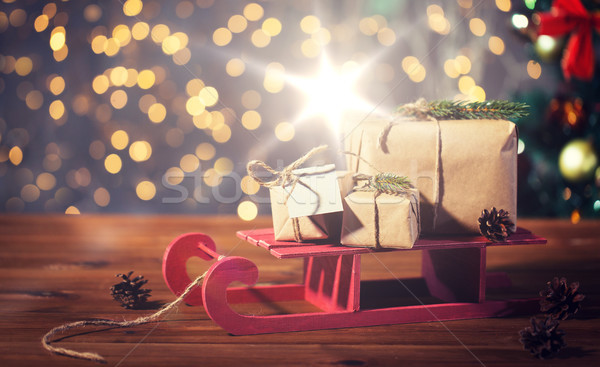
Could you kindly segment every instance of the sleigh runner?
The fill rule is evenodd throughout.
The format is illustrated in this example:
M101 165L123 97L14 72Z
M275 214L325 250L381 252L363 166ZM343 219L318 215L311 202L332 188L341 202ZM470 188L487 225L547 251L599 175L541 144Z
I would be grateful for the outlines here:
M258 278L258 268L251 260L236 256L224 257L218 253L214 242L209 236L199 233L188 233L175 238L168 247L163 257L163 275L168 286L175 295L180 295L191 282L186 270L186 263L192 256L207 260L218 259L207 271L202 288L190 293L184 301L191 305L203 305L211 319L231 334L243 335L424 322L494 317L520 313L534 313L538 307L539 298L495 300L486 300L486 289L510 286L510 280L505 273L486 273L486 247L545 244L547 240L519 227L505 243L492 243L482 237L420 238L411 249L387 249L382 251L422 251L422 276L431 295L444 303L365 309L360 308L361 276L361 255L373 253L374 249L341 246L336 243L303 243L275 241L272 228L237 232L237 236L253 245L263 248L278 259L304 258L304 275L302 284L253 286ZM228 304L290 301L305 300L318 307L322 312L262 316L242 315L232 310ZM240 281L249 287L227 288L233 281Z

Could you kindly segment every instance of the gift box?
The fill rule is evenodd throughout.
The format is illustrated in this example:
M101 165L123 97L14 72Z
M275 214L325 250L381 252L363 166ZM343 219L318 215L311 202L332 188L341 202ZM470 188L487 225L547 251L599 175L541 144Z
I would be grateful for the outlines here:
M494 207L509 211L511 222L516 223L517 141L517 130L512 122L501 120L459 120L423 121L401 120L390 124L390 120L372 119L363 122L352 130L345 142L346 150L354 154L347 157L348 168L352 171L369 174L385 171L408 177L420 193L421 223L422 232L426 234L478 234L477 220L483 209Z
M341 240L342 245L381 248L400 248L405 249L412 248L419 236L420 230L419 195L417 190L411 189L402 194L394 195L372 191L353 191L345 196Z
M334 235L339 232L339 225L334 224L340 222L341 212L305 216L290 218L288 212L288 208L284 202L287 194L283 189L275 187L270 190L271 207L275 240L281 241L294 241L298 242L325 239L336 236Z
M332 241L338 241L341 228L342 214L342 208L340 188L342 180L347 180L345 173L336 172L334 164L293 170L293 174L300 179L295 185L275 186L270 188L270 196L275 240L281 241L294 241L298 242L328 239Z

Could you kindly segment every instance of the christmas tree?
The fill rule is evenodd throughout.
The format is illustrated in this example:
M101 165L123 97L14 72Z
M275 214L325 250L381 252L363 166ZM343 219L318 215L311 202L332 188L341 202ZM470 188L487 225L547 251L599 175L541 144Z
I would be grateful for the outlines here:
M519 208L521 214L531 216L570 216L573 222L578 222L581 217L600 217L600 169L598 165L598 143L600 136L599 118L600 114L600 74L597 61L600 48L598 33L600 29L600 1L525 0L513 3L512 26L516 34L520 36L528 53L539 62L543 69L552 72L556 79L555 87L549 89L532 89L515 93L514 99L530 106L530 114L517 120L520 135L519 146Z

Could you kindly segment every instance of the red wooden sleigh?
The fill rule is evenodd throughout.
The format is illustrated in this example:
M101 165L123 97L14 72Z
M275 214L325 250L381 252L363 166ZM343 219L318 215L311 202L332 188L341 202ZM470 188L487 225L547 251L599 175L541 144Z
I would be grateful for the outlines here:
M539 298L498 300L486 300L486 286L511 285L508 277L502 273L486 274L486 249L490 246L503 246L545 244L546 240L520 227L505 243L490 243L482 237L422 238L409 250L382 250L387 251L422 250L422 274L430 294L446 303L381 308L364 310L360 308L361 274L360 256L375 251L368 248L347 247L333 244L300 243L275 241L272 228L238 232L237 236L252 244L263 248L279 259L304 258L304 280L302 284L253 286L258 279L258 268L250 260L235 256L226 257L214 263L208 270L201 290L190 293L184 301L192 305L203 305L211 319L231 334L242 335L407 323L495 317L523 312L536 313ZM179 236L168 247L163 258L163 273L166 283L175 295L180 295L191 281L186 270L186 261L193 256L206 260L219 258L214 242L209 236L199 233L190 233ZM286 301L305 300L319 307L323 312L263 316L241 315L230 308L229 303L253 303ZM234 281L241 281L250 287L227 288Z

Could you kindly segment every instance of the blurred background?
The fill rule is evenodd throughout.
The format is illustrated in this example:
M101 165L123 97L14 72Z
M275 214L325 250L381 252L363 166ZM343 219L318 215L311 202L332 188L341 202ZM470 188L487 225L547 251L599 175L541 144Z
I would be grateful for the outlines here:
M341 147L341 131L346 117L388 116L397 106L420 98L473 100L502 99L524 102L531 106L530 115L516 122L519 128L519 216L569 217L573 222L600 215L598 151L600 102L599 35L586 20L565 27L549 22L552 35L539 35L536 12L550 12L551 0L473 0L411 1L407 0L285 1L184 0L180 1L66 1L4 0L0 5L0 210L6 212L51 213L119 213L237 214L245 221L269 212L268 193L246 176L247 161L258 158L277 168L286 165L321 143ZM576 62L592 64L592 76L570 75L561 68L562 54L574 51L570 39L588 32L591 52ZM585 20L600 13L599 0L567 1Z

